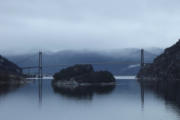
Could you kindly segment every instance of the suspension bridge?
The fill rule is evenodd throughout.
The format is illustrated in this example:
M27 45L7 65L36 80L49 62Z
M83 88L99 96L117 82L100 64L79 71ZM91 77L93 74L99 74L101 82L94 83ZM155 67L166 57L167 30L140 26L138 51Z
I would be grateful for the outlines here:
M71 65L75 65L73 64L57 64L47 65L43 65L43 54L41 50L38 54L38 58L37 65L28 66L22 67L23 72L25 70L37 69L38 71L37 76L38 74L38 78L42 78L43 76L43 69L47 69L51 67L66 67ZM125 64L129 65L136 64L140 64L141 67L144 67L145 64L149 64L150 63L145 63L144 60L144 49L141 49L140 54L140 61L139 63L135 62L125 62L127 61L121 62L99 62L83 63L74 63L77 64L84 64L99 65L110 65L115 64L113 65L120 64ZM30 57L23 59L25 60L20 61L20 63L24 63L22 62L29 60L27 59L31 58L35 56L30 56Z

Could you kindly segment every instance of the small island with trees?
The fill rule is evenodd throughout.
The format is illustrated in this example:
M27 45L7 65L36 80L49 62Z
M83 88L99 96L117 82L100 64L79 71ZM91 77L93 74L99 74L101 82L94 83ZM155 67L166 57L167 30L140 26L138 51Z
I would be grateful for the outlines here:
M89 64L79 64L77 65L76 65L69 67L65 69L63 69L59 72L55 73L53 77L54 77L54 79L52 83L53 85L57 86L72 85L79 86L83 85L81 86L96 84L94 85L100 84L105 85L109 84L113 84L115 83L115 79L113 75L110 72L106 71L94 71L93 66Z

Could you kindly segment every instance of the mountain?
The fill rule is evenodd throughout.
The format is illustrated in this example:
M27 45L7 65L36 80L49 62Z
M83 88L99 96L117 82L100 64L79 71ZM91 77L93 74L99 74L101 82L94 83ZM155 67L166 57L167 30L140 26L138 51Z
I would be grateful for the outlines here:
M140 49L133 48L133 49L128 48L128 49L113 50L95 51L82 50L84 51L77 50L75 51L70 50L55 52L47 52L43 53L43 67L44 65L43 72L46 74L53 74L63 68L66 67L76 64L85 64L94 63L93 66L95 70L107 70L111 72L116 75L136 75L139 70L140 56ZM5 56L9 59L15 63L22 67L31 66L37 66L38 64L38 53L34 54L25 54L23 55ZM153 59L157 56L157 53L152 53L145 50L145 60L147 63L151 63ZM37 73L37 69L34 69L29 71L27 70L24 72L31 72L35 74ZM67 66L58 66L64 64ZM109 63L107 64L101 64L103 63ZM120 63L122 64L117 64Z
M177 43L170 47L166 49L165 50L161 55L154 59L153 63L151 64L145 65L145 67L140 70L138 74L138 77L145 77L157 79L164 79L162 80L169 79L180 79L180 39Z
M11 62L7 59L1 56L0 57L0 82L5 81L7 81L11 79L17 79L22 75L22 71L20 67L19 67L15 64Z

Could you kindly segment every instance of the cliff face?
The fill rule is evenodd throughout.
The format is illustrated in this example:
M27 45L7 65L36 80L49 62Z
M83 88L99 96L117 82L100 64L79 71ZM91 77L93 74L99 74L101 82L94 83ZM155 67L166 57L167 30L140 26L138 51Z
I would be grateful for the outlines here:
M22 75L22 71L21 68L20 68L15 64L9 61L5 58L1 56L0 57L0 81L7 81L11 79L17 79L21 76L19 75Z
M177 43L170 47L166 49L165 50L163 54L162 54L156 58L154 60L152 64L145 65L139 72L137 76L139 78L145 77L149 78L172 79L180 79L180 39Z

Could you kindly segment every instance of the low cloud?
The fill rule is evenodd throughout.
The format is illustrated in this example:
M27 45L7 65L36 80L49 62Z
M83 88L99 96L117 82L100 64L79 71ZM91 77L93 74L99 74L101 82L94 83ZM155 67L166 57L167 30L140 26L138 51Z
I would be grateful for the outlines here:
M11 50L14 51L27 51L40 49L53 50L76 49L112 49L134 47L132 48L151 47L166 47L171 45L176 42L179 37L180 39L180 18L179 14L180 10L179 6L180 2L179 0L132 0L64 0L58 1L60 0L1 0L0 3L0 50L7 51Z

